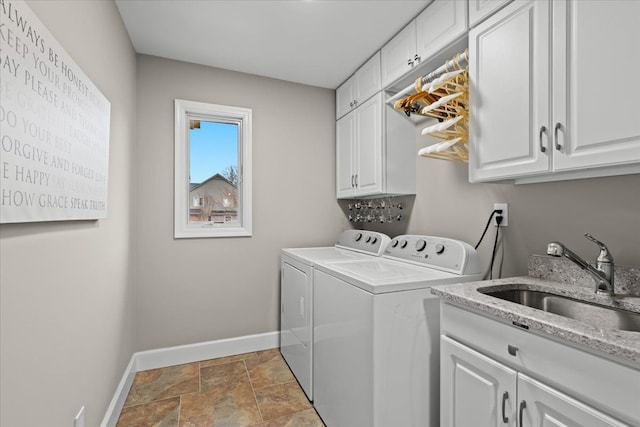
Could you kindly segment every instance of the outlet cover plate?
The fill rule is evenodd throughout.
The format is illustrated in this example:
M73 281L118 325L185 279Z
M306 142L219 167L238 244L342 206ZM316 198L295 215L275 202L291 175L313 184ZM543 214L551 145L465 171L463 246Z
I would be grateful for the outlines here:
M502 222L499 226L504 227L508 226L509 222L508 211L508 204L506 203L494 203L494 210L498 210L498 209L502 210L502 214L503 218ZM496 214L493 219L493 225L497 227L497 221L496 223L495 217L498 215Z

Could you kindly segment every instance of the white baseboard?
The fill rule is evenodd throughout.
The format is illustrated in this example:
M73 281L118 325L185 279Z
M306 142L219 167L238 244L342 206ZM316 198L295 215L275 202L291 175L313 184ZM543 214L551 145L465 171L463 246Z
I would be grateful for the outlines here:
M136 372L198 361L275 348L279 347L279 332L272 332L180 346L157 349L134 353L125 371L101 424L101 427L115 427L119 416L134 379Z
M274 348L279 347L279 332L271 332L269 333L259 334L199 343L187 345L143 351L136 353L136 366L138 371L153 369L221 357Z
M113 397L108 407L100 427L115 427L117 423L119 415L123 407L137 371L136 366L136 354L133 354Z

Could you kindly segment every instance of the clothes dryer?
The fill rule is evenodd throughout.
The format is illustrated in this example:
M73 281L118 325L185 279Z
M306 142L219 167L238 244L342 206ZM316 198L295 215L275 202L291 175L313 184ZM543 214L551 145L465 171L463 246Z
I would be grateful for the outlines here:
M351 260L379 257L390 240L388 236L382 233L359 230L345 230L338 238L334 246L330 247L292 248L283 249L281 255L281 305L280 328L280 350L284 358L309 399L313 400L313 375L312 371L313 347L313 270L315 263L322 261Z

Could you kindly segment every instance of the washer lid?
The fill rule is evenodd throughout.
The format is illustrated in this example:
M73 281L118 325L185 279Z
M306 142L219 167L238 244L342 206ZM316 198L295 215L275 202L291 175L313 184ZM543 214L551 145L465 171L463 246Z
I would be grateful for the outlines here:
M350 250L333 247L313 247L311 248L290 248L281 250L283 255L287 255L310 266L314 266L315 262L324 261L349 260L365 258L369 256L361 253Z
M480 275L460 275L441 271L383 258L369 258L358 260L348 260L323 262L316 265L317 269L326 272L366 291L375 294L427 288L432 286L476 280L480 280Z

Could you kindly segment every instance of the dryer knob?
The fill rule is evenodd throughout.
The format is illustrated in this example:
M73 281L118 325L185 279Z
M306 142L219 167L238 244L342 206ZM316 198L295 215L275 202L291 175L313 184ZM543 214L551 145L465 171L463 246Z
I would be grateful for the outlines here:
M439 255L443 253L445 249L445 246L442 244L437 244L435 248L437 254Z
M365 242L368 243L370 242L372 238L371 236L367 236Z
M378 239L376 238L378 237L372 237L371 242L372 246L374 243L375 245Z
M421 239L416 242L416 250L419 252L424 250L427 244L425 240L423 239Z
M399 242L398 241L397 239L393 239L391 242L391 247L393 248L397 247Z
M357 233L354 238L354 242L355 241L357 242L361 240L363 235L361 234L363 233Z
M403 248L405 248L406 247L408 242L406 240L402 240L400 243L400 247Z

